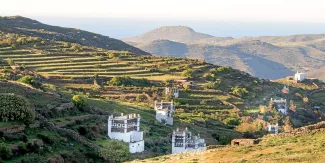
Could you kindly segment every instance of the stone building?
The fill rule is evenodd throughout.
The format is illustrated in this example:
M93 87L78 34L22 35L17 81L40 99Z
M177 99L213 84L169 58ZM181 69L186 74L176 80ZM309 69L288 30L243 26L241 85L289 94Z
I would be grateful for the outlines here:
M275 105L277 110L281 113L286 115L288 110L287 101L286 99L282 99L282 97L280 100L274 99L271 98L271 103L272 101Z
M156 112L156 118L159 122L170 125L173 125L173 113L175 110L175 105L174 107L173 101L169 102L165 102L161 101L160 103L156 101L154 103L154 108Z
M295 75L295 80L298 82L300 82L306 79L307 77L306 73L300 73L298 70Z
M171 88L173 87L166 87L165 90L165 94L167 95L171 95L176 98L180 97L179 96L179 89L176 87Z
M234 139L231 141L231 145L233 146L240 145L247 146L257 144L259 143L259 140L257 139Z
M274 134L278 134L278 131L279 127L278 123L274 125L269 124L268 126L268 130L269 132Z
M180 130L178 127L177 129L173 131L172 140L172 154L185 152L196 151L205 150L206 148L206 144L204 139L201 139L199 135L195 136L194 137L190 131L186 128L184 129L186 130Z
M123 115L123 113L122 112L121 116L114 117L113 115L109 116L108 121L108 138L118 140L129 143L129 152L132 153L143 152L144 150L144 146L143 133L140 129L140 116L139 114L135 114Z

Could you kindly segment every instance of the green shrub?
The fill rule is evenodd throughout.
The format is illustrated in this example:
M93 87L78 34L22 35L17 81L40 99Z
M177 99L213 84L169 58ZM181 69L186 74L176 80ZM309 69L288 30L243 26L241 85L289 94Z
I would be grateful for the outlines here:
M149 86L151 85L150 81L144 78L140 79L133 79L128 76L125 76L121 77L113 77L108 83L109 85L118 86Z
M74 95L72 98L72 101L76 107L80 108L78 109L85 107L87 105L86 101L82 96L78 95Z
M7 59L7 63L11 66L15 66L16 65L14 61L15 60L9 59Z
M99 152L100 156L104 158L106 160L112 162L122 162L126 161L130 158L130 154L128 150L128 148L125 143L116 140L112 140L105 144L104 146Z
M232 94L237 96L242 97L248 94L248 92L246 88L242 88L238 86L233 87L231 88L231 92Z
M42 86L42 84L38 82L31 76L27 75L28 76L25 76L19 79L18 82L24 83L32 86L35 88L41 88Z
M16 121L14 120L22 121L27 124L30 124L34 122L35 118L35 111L29 107L31 106L30 105L25 98L12 94L0 94L0 121Z
M4 143L0 143L0 158L1 158L5 160L6 160L10 159L13 155L12 151L10 147Z
M182 76L185 77L192 78L193 76L193 70L189 69L187 69L182 72Z

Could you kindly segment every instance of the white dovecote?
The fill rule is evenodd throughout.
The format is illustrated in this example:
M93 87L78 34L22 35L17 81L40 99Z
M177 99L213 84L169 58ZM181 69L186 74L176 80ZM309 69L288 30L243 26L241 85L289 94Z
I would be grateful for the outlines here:
M163 101L159 102L155 101L154 104L154 108L156 112L156 118L159 122L164 123L169 125L173 125L173 112L175 111L175 107L173 103L173 101L169 102L165 102Z
M205 150L206 148L206 144L204 139L201 139L199 135L195 136L192 135L192 132L188 131L188 129L186 128L182 130L181 131L178 127L177 129L173 131L172 140L172 153L174 154L178 153L196 151Z
M123 115L123 112L120 116L114 117L113 115L109 116L108 121L108 137L111 139L118 140L129 143L129 149L130 153L135 153L144 151L144 146L143 133L140 129L140 116L139 114L135 114Z

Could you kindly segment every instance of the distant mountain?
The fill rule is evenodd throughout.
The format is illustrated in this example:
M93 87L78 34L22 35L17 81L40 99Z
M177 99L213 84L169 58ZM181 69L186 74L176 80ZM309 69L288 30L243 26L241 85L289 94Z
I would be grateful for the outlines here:
M155 55L196 58L202 58L210 63L220 65L228 65L232 67L249 73L258 77L270 79L277 79L292 75L296 70L310 72L314 74L321 71L319 69L325 66L325 34L310 34L302 35L280 36L270 36L248 37L239 38L235 39L231 38L221 38L208 35L209 37L204 37L204 33L202 37L192 37L194 32L191 28L179 26L181 27L162 27L134 38L128 39L135 46L151 53ZM155 39L159 37L148 37L151 36L159 36L165 40ZM183 29L181 33L176 33L181 29Z
M149 42L157 40L168 40L183 43L191 43L203 41L203 42L208 41L210 40L208 39L216 39L213 41L222 41L232 39L231 37L223 37L217 38L213 36L201 33L196 32L192 29L188 27L182 26L165 26L158 28L138 36L130 38L122 39L129 42Z
M149 53L143 51L137 48L127 44L122 41L105 36L85 31L79 29L58 27L59 26L53 26L47 25L31 19L19 16L15 16L11 17L0 17L0 32L7 32L27 35L28 36L36 36L51 40L64 41L75 43L80 43L78 44L89 46L93 46L110 50L128 51L140 55L148 55Z

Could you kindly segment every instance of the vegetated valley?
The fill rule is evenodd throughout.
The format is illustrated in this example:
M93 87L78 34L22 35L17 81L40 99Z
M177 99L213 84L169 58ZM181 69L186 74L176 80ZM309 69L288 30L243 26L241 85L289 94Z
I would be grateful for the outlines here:
M324 104L324 91L325 85L319 80L306 80L300 83L287 79L272 81L257 78L228 66L218 66L207 63L202 59L186 59L182 58L153 56L145 53L141 56L141 50L119 41L119 45L124 45L116 48L114 43L106 42L108 46L101 46L98 35L85 32L78 32L74 34L81 38L88 38L82 41L59 39L56 34L63 29L59 27L42 29L37 26L29 26L29 19L18 17L6 17L1 19L20 22L9 26L7 21L5 28L1 28L0 41L0 160L6 162L119 162L148 159L152 161L161 161L161 157L171 153L171 135L174 129L187 127L196 134L200 134L205 140L208 146L227 145L235 138L260 138L268 134L267 129L268 123L274 124L279 123L281 132L288 132L296 128L322 121L325 115ZM107 136L107 117L111 115L136 113L141 115L141 130L144 131L145 151L138 154L130 154L125 143L114 140L110 140ZM174 126L160 124L155 118L155 113L153 106L155 100L174 101L176 109L174 115ZM272 137L258 146L233 148L227 146L213 149L227 153L237 152L245 154L257 150L285 144L290 140ZM287 115L281 114L269 99L277 99L284 98L288 100L289 110ZM179 87L181 96L175 98L165 93L165 87ZM307 136L293 138L291 142L300 145L306 145L299 140L311 138ZM325 142L321 132L317 133L314 141ZM292 151L286 146L291 153L302 153L301 148ZM269 155L276 155L278 151L269 151ZM289 85L289 91L283 90L284 85ZM263 152L259 159L264 160ZM192 81L191 85L183 81ZM233 157L225 153L224 157ZM64 37L68 34L58 34Z

